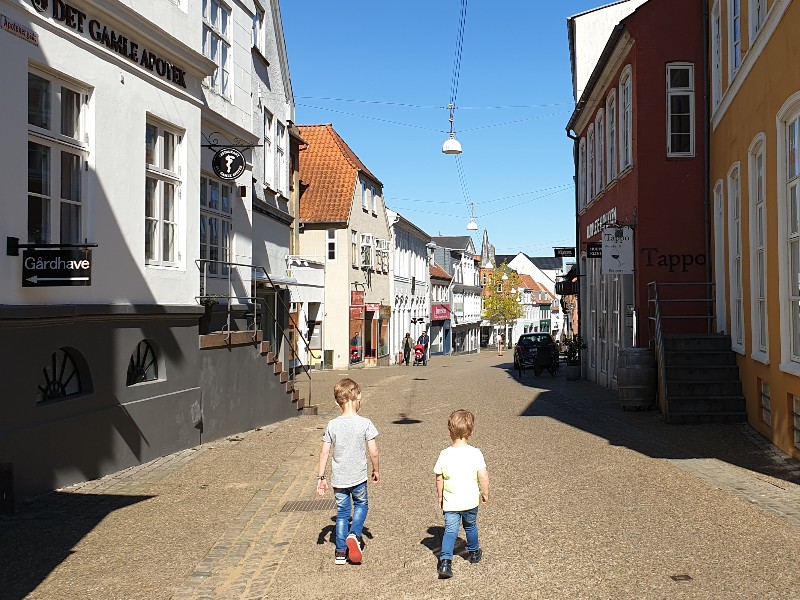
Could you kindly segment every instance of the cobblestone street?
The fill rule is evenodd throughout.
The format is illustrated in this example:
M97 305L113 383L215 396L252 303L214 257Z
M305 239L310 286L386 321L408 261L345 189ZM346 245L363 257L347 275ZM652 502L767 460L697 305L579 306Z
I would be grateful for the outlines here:
M3 599L121 599L392 598L787 598L800 597L795 570L800 554L800 473L797 462L784 456L745 425L666 426L656 411L622 411L614 392L584 382L526 372L521 381L510 369L511 355L484 354L432 359L427 366L313 373L313 402L319 406L319 416L303 416L200 446L108 477L55 492L19 506L16 515L0 518L0 587ZM332 384L347 374L361 383L364 399L361 413L372 419L379 431L382 483L370 486L370 509L365 531L364 565L334 566L332 541L334 509L330 491L321 502L315 494L315 471L322 429L338 411L332 399ZM456 556L453 580L438 581L435 569L443 522L436 504L432 467L440 450L448 444L446 417L457 407L476 413L474 443L486 456L492 485L491 502L479 511L479 529L485 559L475 566ZM455 551L464 551L463 532Z

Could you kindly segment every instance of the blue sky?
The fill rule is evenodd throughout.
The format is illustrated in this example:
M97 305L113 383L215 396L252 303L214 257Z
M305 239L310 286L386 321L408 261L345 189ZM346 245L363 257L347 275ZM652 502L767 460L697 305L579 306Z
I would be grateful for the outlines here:
M509 0L502 2L471 0L467 7L457 88L453 84L461 0L387 2L380 0L282 0L281 8L298 124L330 123L383 184L386 204L431 235L466 235L471 200L479 229L473 236L478 247L485 228L498 253L511 254L521 251L533 256L553 256L552 246L574 246L575 231L572 144L564 131L573 107L566 23L567 17L604 4L595 0ZM455 89L454 130L463 147L460 174L456 157L440 152L449 128L447 105Z

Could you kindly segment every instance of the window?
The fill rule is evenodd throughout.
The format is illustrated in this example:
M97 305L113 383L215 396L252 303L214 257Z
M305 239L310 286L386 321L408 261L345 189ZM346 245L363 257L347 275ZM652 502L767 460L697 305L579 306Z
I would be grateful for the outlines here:
M694 81L693 64L668 64L666 72L667 106L667 156L694 156L694 92L693 85Z
M228 27L230 20L230 9L217 0L203 0L203 38L202 43L204 55L212 60L217 66L215 72L204 81L205 85L226 98L230 98L229 72L230 48Z
M750 235L751 261L752 333L754 344L753 351L755 356L759 354L762 360L766 360L768 334L767 330L766 277L766 222L765 187L764 136L760 133L751 145L749 154L750 210Z
M287 185L288 173L288 167L286 159L286 128L284 124L276 122L275 144L276 160L276 174L275 179L277 186L277 191L288 197L288 189Z
M232 211L234 188L230 185L203 175L200 186L200 203L201 207L200 222L200 258L209 261L206 265L207 273L213 275L227 275L229 267L226 263L231 263L232 221Z
M361 266L372 267L374 266L373 243L373 238L372 234L361 234L361 241L360 245L361 255Z
M265 32L264 11L257 6L253 17L252 32L252 46L258 50L262 55L265 55Z
M798 153L798 139L800 135L800 119L796 114L786 124L785 155L785 168L786 228L785 232L786 248L788 255L788 313L790 317L790 353L792 361L800 361L800 186L800 153Z
M720 105L722 94L721 48L722 43L721 34L722 27L719 1L713 5L711 22L712 30L712 54L711 58L712 64L712 104L714 109Z
M388 273L389 269L389 241L382 239L375 239L376 255L376 272Z
M83 241L83 218L86 180L84 176L89 147L85 135L85 119L87 91L42 72L28 72L28 186L27 217L28 243L50 243L75 244Z
M156 353L151 343L146 340L140 341L130 358L127 372L126 383L128 387L141 383L158 379L158 366Z
M365 211L369 211L371 203L371 189L365 182L361 181L360 184L361 188L362 204L362 209Z
M178 153L181 137L177 132L151 121L146 124L145 147L146 176L145 191L145 262L152 265L176 265L180 258L178 250L178 203L180 199L180 168L178 164Z
M371 210L373 215L377 215L377 203L378 193L375 187L370 187L371 203Z
M629 64L623 72L620 82L620 126L619 133L620 155L620 171L624 170L632 165L632 69Z
M752 46L752 42L761 30L765 22L767 10L767 0L750 0L749 5L750 15L749 15L750 39Z
M769 383L759 378L758 377L759 393L761 412L761 418L764 423L771 427L772 425L771 403L770 392L770 387Z
M596 195L601 193L604 189L604 179L605 175L604 160L604 117L602 109L598 113L595 126L596 138L596 162L595 175Z
M336 261L336 229L328 229L326 237L327 243L327 251L326 255L328 261Z
M800 449L800 396L791 395L793 411L792 412L794 446Z
M265 109L264 114L264 186L274 190L276 185L275 178L276 165L275 156L275 150L273 142L273 124L274 120L273 115Z
M740 0L728 0L728 52L729 74L730 79L733 79L741 64L741 23Z
M595 171L595 146L594 142L595 138L595 133L594 124L590 124L587 135L587 154L586 161L587 175L586 179L587 203L591 203L595 195L594 173Z
M616 93L612 90L609 95L606 102L606 112L607 118L606 129L607 141L606 139L607 163L607 181L610 182L617 178L617 136L616 113Z
M352 266L356 268L359 266L359 256L358 239L358 235L356 230L351 230L351 246Z
M586 205L586 180L587 176L586 153L586 142L585 138L581 138L579 145L579 180L578 184L579 188L579 209L583 209Z
M739 167L737 162L731 169L728 176L729 228L730 277L731 287L730 291L731 297L730 301L731 311L731 336L734 349L743 350L743 301L742 278L742 240L740 182Z
M61 348L52 354L42 369L42 379L38 388L37 403L42 403L69 398L92 391L90 379L86 366L80 353L70 348Z

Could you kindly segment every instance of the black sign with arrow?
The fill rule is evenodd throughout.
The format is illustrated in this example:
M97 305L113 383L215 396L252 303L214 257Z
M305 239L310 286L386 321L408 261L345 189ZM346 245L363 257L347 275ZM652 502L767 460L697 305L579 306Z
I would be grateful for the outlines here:
M22 287L69 286L91 286L91 250L85 248L81 249L71 249L32 249L23 251L22 272Z

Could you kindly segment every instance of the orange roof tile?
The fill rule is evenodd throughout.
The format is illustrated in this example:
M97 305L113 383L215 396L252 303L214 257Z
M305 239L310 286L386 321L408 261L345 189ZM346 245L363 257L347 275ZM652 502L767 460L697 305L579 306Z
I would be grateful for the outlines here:
M449 280L453 278L448 274L442 267L435 263L429 267L429 272L431 277L435 277L441 279L445 279Z
M345 222L349 220L359 170L381 187L381 183L366 167L333 128L331 124L322 125L297 125L300 133L308 146L303 152L300 162L300 179L308 185L301 198L300 207L300 220L304 222Z

